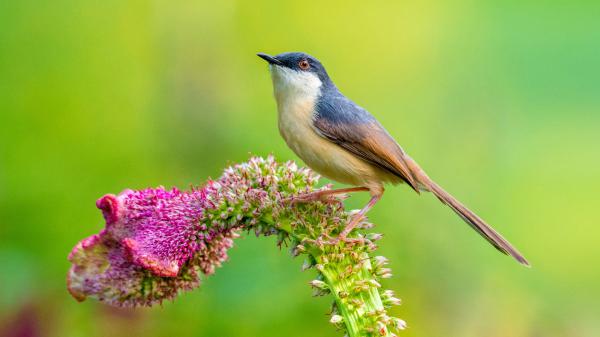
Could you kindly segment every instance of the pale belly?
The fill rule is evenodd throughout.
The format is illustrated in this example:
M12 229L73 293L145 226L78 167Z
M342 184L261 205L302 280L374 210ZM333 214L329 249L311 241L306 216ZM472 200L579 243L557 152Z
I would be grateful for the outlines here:
M287 115L280 115L279 126L280 132L287 144L311 169L328 178L341 183L358 186L363 186L373 189L381 190L383 182L395 182L396 177L365 161L334 143L324 138L317 133L310 124L311 118L303 119L289 118L293 116Z

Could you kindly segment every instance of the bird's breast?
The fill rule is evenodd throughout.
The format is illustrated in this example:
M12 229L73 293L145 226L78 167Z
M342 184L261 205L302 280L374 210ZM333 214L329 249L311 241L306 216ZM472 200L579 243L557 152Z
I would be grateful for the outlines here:
M290 148L299 156L306 161L306 157L311 157L315 151L315 146L318 146L320 136L316 134L312 124L315 112L316 99L309 97L292 99L286 98L282 99L278 99L278 121L280 133Z
M307 165L320 174L333 180L346 184L363 186L377 184L382 180L382 171L377 168L318 134L313 125L315 114L316 98L307 97L291 99L276 96L278 105L278 121L280 133L288 145Z

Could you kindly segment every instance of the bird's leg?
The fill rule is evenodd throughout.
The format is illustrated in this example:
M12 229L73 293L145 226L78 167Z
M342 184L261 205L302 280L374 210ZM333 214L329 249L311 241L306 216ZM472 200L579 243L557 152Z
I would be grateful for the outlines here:
M324 190L308 193L301 195L293 197L290 200L294 203L305 203L320 200L329 195L335 195L353 192L365 191L369 191L369 189L365 187L353 187L349 188L345 188L328 190Z
M366 214L382 197L383 193L380 193L374 194L370 200L365 207L358 212L358 213L353 216L350 222L342 231L339 235L336 241L340 240L343 241L351 241L355 239L348 239L347 236L358 224L363 218Z

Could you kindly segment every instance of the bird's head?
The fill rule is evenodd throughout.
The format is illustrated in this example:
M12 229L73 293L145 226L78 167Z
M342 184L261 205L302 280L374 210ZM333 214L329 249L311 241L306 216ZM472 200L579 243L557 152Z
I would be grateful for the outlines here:
M269 63L274 87L275 95L301 94L314 96L319 94L323 85L332 85L331 81L325 69L319 60L310 55L300 52L288 52L272 56L262 53L256 54Z

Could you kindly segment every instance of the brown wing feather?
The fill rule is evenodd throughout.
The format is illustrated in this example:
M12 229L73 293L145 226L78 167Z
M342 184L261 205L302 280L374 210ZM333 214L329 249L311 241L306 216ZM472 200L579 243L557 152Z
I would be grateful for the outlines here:
M379 123L375 121L371 121L364 123L347 124L343 123L334 123L325 119L316 119L313 123L319 134L367 161L399 177L418 192L420 188L433 192L443 203L447 205L467 223L496 248L503 253L511 256L521 263L528 266L528 261L504 238L480 218L429 178L416 162L409 157Z
M343 123L333 123L325 119L320 118L315 120L313 124L317 130L319 134L370 163L375 165L399 177L416 191L419 192L417 181L411 172L407 164L404 160L405 155L402 149L379 123L375 121L371 121L364 123L348 125Z

